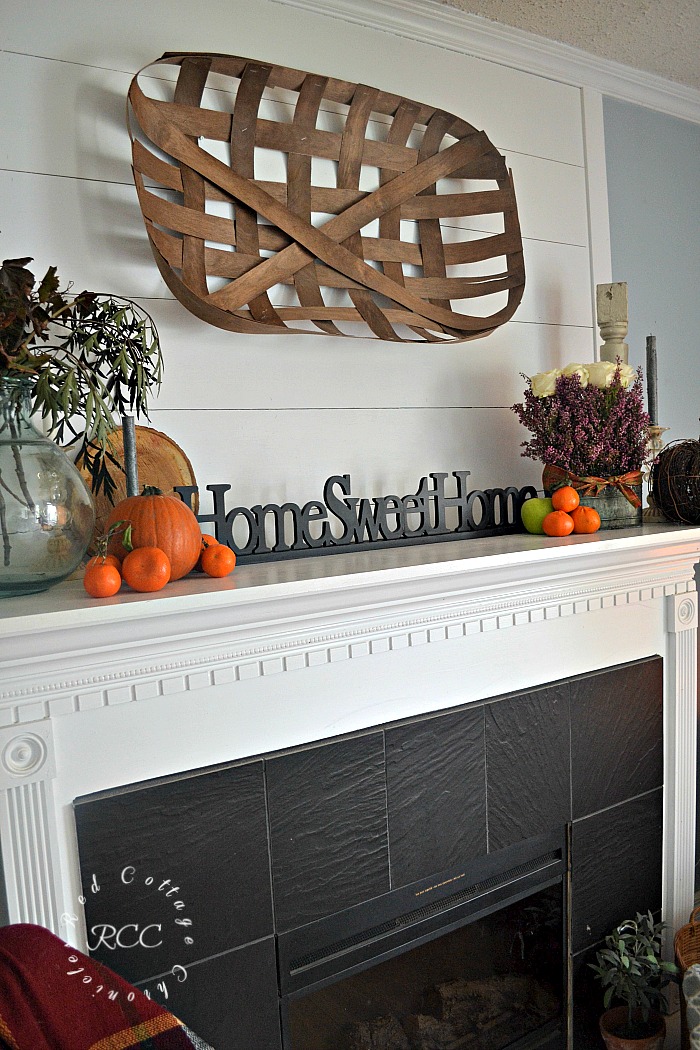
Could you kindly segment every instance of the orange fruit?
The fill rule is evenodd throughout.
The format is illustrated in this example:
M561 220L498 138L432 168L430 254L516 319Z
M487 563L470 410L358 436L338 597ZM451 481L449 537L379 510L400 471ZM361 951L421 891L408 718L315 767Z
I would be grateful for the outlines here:
M112 596L118 592L122 583L122 577L118 567L110 561L104 561L98 556L89 560L85 567L83 578L84 588L89 595L96 598L103 598Z
M205 550L210 547L219 545L219 541L212 535L203 533L201 537L201 549L199 557L193 571L203 572L201 561L201 556L204 551Z
M575 488L569 485L564 485L554 491L551 498L554 509L559 511L563 511L569 513L579 506L580 502L579 495Z
M209 546L202 552L201 559L202 570L209 576L217 578L229 575L234 569L236 562L236 554L232 549L225 545L217 544Z
M591 507L581 505L571 512L571 516L574 523L574 532L578 534L593 533L599 530L601 525L601 520L598 511Z
M554 536L558 537L567 536L573 532L574 528L574 523L572 517L567 513L561 510L554 510L547 515L543 520L542 525L544 533L549 536Z
M117 570L121 570L121 561L116 555L100 553L90 558L85 567L86 569L94 565L101 565L105 564L114 566Z
M157 547L151 546L143 546L135 549L126 555L122 564L122 574L125 581L132 589L142 592L153 592L161 589L170 581L171 571L171 563L164 551Z

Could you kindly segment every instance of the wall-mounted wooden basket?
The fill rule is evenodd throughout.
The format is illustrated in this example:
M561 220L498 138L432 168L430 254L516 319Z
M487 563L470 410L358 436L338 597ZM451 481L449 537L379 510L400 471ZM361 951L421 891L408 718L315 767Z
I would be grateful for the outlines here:
M511 317L521 300L525 281L521 236L511 173L486 135L452 114L377 89L243 58L217 54L167 54L132 80L129 93L134 176L145 223L158 267L173 295L198 317L221 328L243 333L319 332L336 335L361 335L401 341L459 341L486 335Z

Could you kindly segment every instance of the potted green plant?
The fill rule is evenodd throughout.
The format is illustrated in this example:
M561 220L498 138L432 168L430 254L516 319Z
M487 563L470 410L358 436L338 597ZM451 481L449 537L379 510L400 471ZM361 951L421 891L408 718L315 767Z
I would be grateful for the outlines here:
M55 267L50 267L39 282L28 268L31 258L7 259L0 266L0 578L0 597L44 589L74 571L92 538L95 506L78 468L87 474L93 494L101 490L110 498L115 487L112 472L123 469L111 453L108 440L126 414L148 416L148 395L161 383L162 359L157 329L149 315L130 299L87 291L72 295L70 287L62 288ZM31 419L40 417L48 434L39 434Z
M595 963L589 964L605 990L604 999L605 1011L599 1020L601 1033L609 1050L661 1050L665 1036L665 1022L662 1013L666 1005L663 989L678 975L678 966L661 958L663 923L655 923L651 912L637 913L635 919L625 919L605 938L604 947L598 950ZM621 1005L613 1006L614 1001Z

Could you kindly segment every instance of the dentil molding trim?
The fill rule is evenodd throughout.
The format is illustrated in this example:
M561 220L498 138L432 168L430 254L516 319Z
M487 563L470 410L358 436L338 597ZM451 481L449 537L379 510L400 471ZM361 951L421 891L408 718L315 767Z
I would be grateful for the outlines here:
M273 2L394 34L551 78L580 87L591 87L604 94L700 124L700 91L563 44L427 0L271 0Z
M179 595L171 600L113 606L114 620L98 627L79 621L48 626L40 635L29 623L25 634L39 657L31 662L19 649L19 637L0 650L0 726L12 726L53 717L294 672L344 661L362 659L408 648L445 643L470 636L618 607L663 600L674 603L667 630L684 631L696 625L697 603L693 570L697 544L636 550L627 548L624 540L603 553L604 542L564 548L561 558L514 561L493 556L478 566L468 561L437 566L426 576L410 567L334 578L300 584L290 592L284 584L241 592ZM100 606L95 614L107 615L111 610Z

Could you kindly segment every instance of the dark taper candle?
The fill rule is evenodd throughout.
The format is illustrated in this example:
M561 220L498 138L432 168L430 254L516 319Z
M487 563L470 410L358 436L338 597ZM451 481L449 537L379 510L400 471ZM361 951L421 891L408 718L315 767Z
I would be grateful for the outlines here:
M646 341L646 361L647 383L647 397L648 411L652 425L658 425L658 391L657 368L656 337L652 335L648 335Z
M139 490L135 434L135 421L134 416L125 414L122 418L122 429L124 453L124 465L126 476L126 488L127 496L138 495Z

